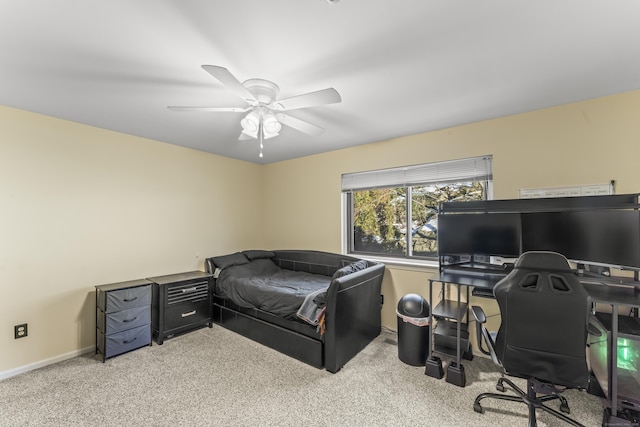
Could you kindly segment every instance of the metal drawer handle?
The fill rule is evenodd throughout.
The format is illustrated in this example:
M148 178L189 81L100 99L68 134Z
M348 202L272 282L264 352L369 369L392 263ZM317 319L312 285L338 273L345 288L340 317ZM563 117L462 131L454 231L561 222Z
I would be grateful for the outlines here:
M137 338L137 337L131 340L127 340L123 341L123 344L128 344L133 342L138 339Z
M126 323L131 322L137 319L137 316L131 319L124 319L123 322Z
M138 298L137 296L129 299L126 298L122 300L125 302L129 302L134 301Z
M196 287L191 287L193 288L182 289L182 293L191 292L192 292L196 291Z
M194 310L189 312L183 313L182 312L181 317L188 317L196 314L196 310Z

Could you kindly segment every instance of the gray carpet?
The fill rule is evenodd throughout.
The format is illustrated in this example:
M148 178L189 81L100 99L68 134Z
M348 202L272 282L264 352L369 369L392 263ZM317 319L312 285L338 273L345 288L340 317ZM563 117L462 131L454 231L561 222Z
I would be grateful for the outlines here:
M462 388L425 376L423 368L409 366L398 360L394 333L385 332L336 374L316 369L215 325L212 329L205 328L168 340L161 346L155 344L109 360L104 364L91 355L82 356L0 382L0 426L61 425L68 426L134 426L151 425L174 426L385 426L527 426L525 406L509 402L486 401L484 414L475 413L472 407L475 396L482 392L492 392L499 376L489 360L478 357L464 363L468 386ZM569 401L573 416L587 426L600 426L602 419L602 400L583 392L569 391L564 394ZM567 425L540 413L539 427Z

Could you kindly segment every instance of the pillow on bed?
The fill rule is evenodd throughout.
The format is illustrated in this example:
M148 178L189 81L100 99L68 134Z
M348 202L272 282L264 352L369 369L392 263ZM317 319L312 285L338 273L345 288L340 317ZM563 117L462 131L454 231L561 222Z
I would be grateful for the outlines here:
M332 279L336 279L353 273L367 268L368 264L366 260L359 260L337 270L333 275Z
M245 264L249 263L249 259L243 254L239 252L233 254L216 257L213 257L213 261L216 267L222 269L233 266Z
M257 259L270 259L274 257L275 255L272 251L260 250L248 250L241 252L251 261Z
M368 262L365 260L359 260L355 262L351 264L351 265L354 270L354 272L357 271L363 270L367 268L368 268Z

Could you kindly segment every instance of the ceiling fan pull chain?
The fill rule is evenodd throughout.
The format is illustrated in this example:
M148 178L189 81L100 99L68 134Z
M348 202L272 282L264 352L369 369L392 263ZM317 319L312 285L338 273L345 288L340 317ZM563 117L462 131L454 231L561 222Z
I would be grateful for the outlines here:
M260 117L258 131L258 137L260 146L260 150L259 157L262 158L263 156L263 143L264 135L263 122L263 118L261 114Z

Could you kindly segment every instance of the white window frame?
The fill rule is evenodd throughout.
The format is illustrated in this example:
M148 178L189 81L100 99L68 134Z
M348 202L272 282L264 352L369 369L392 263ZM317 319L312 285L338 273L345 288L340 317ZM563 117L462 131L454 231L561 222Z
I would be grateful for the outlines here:
M492 155L475 157L393 168L342 174L341 194L341 239L342 253L355 255L386 262L412 265L437 266L437 259L413 257L411 253L411 245L408 245L408 253L404 257L388 256L382 253L373 255L369 253L351 252L353 235L351 218L353 214L349 196L353 191L389 187L407 187L408 212L411 212L411 187L428 185L470 181L479 181L484 182L485 196L487 200L493 199L493 188Z

